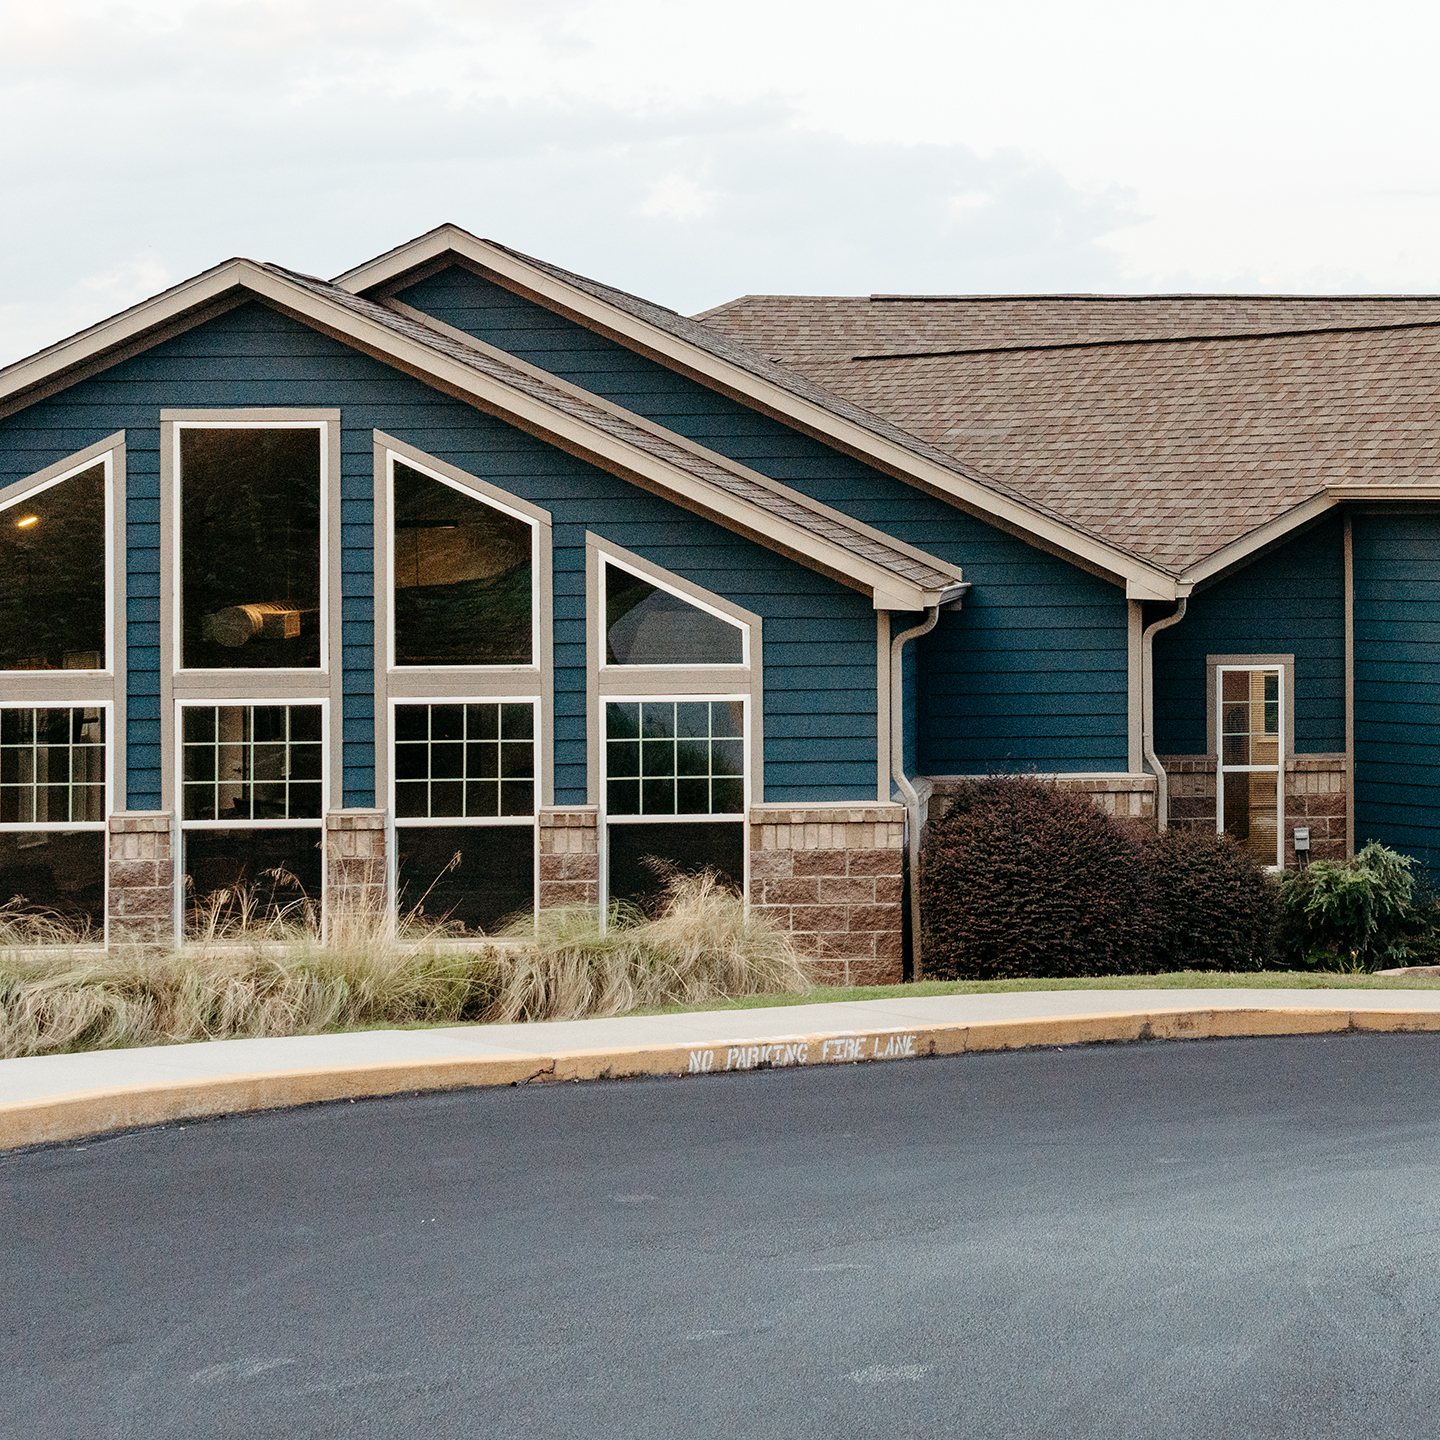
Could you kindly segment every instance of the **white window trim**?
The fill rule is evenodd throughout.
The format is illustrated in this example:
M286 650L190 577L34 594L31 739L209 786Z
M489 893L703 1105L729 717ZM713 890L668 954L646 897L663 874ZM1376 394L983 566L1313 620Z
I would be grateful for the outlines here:
M661 578L654 567L645 567L633 560L622 560L602 543L599 547L602 561L599 573L599 595L596 607L597 653L600 671L612 674L632 674L636 671L670 673L692 671L698 668L742 672L751 669L751 624L694 593L697 587L680 585L674 578ZM685 662L657 664L613 664L608 661L608 598L605 574L607 566L614 566L740 630L742 639L742 660L738 662L722 662L701 666Z
M539 821L542 794L549 794L549 747L545 742L544 724L547 708L541 695L532 693L515 696L484 694L476 696L445 695L439 696L406 695L389 697L385 707L387 751L385 769L388 784L386 806L393 830L461 827L482 828L530 829L533 838L532 913L538 915L541 883ZM534 741L535 769L533 810L529 817L399 817L396 812L395 771L393 756L396 707L402 705L467 703L530 704L534 710ZM387 846L386 889L389 905L396 921L399 917L399 844L398 838Z
M1288 666L1278 657L1256 657L1252 662L1240 657L1220 657L1209 667L1213 680L1214 699L1212 713L1216 743L1216 834L1224 834L1224 805L1225 778L1227 774L1273 773L1277 775L1277 854L1273 869L1282 869L1284 864L1286 818L1285 805L1285 783L1289 721L1289 695ZM1272 765L1225 765L1223 747L1223 675L1227 673L1251 673L1256 671L1274 673L1278 676L1277 763Z
M312 828L324 832L326 815L331 809L331 760L330 701L322 697L300 697L282 694L277 696L261 697L247 695L206 697L190 696L174 702L173 726L176 737L173 782L176 799L176 822L181 830L295 829ZM286 706L319 706L321 710L321 813L318 817L270 820L188 820L184 818L183 741L183 709L191 708L238 707ZM177 886L183 887L183 858L177 868Z
M340 410L320 407L249 407L241 409L162 409L160 463L161 519L161 666L160 683L162 808L178 817L183 806L175 786L180 763L175 701L217 704L327 702L325 777L327 801L343 792L343 679L341 662ZM185 670L179 669L181 592L179 430L190 427L226 429L320 428L321 432L322 573L322 666L255 669ZM268 697L282 693L283 702Z
M331 422L326 418L186 418L168 420L171 487L171 541L164 564L169 572L171 588L171 670L179 683L201 676L250 677L258 682L274 677L328 677L331 664L331 622L335 599L331 592L332 576L331 551L339 520L331 514ZM181 469L181 437L183 431L203 429L254 430L310 429L319 432L319 506L321 529L319 549L320 653L319 666L258 668L228 667L219 670L203 667L186 668L183 664L183 479Z
M388 704L388 735L392 757L388 769L387 807L396 827L427 828L461 826L518 828L527 826L538 830L539 797L542 792L542 773L546 767L547 748L543 727L543 709L538 695L532 693L510 696L486 694L466 696L451 695L390 697ZM535 801L531 816L461 817L400 817L396 811L396 781L393 754L396 730L395 711L400 705L527 704L534 709Z
M748 701L746 745L747 795L763 796L764 775L763 708L763 637L762 618L591 532L586 534L587 803L603 807L605 777L603 704L608 700L744 697ZM631 573L746 629L746 665L609 666L602 664L607 641L603 597L603 567L606 562L619 564Z
M59 709L89 708L103 710L105 714L105 765L102 804L102 817L99 821L47 822L0 822L0 833L106 831L113 807L116 779L115 747L112 741L116 707L111 700L68 700L58 701L32 700L16 701L7 696L0 706L0 710L44 708Z
M123 453L123 443L104 441L101 449L81 452L86 458L80 460L70 457L60 463L64 468L51 467L15 485L0 489L0 514L101 464L104 469L104 556L103 561L105 592L103 661L101 669L51 672L18 671L0 671L7 681L14 677L36 678L56 674L95 679L113 679L116 672L118 642L117 627L123 626L123 617L117 614L117 562L124 549L118 542L120 529L116 491L117 450Z
M552 556L552 518L549 512L377 429L373 433L374 518L375 792L377 805L386 802L393 817L393 700L433 703L503 699L538 702L537 735L546 738L537 753L536 810L553 801L554 674ZM532 525L532 664L528 666L458 666L397 667L393 665L393 468L395 460Z

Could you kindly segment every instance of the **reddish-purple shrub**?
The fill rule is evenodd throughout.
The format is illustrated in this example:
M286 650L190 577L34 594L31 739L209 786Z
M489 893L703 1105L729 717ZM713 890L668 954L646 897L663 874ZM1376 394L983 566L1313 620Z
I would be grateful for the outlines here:
M1229 837L1209 829L1171 829L1163 834L1137 832L1136 838L1153 877L1160 902L1156 955L1157 969L1247 971L1263 969L1273 956L1279 913L1279 888L1275 880Z
M1029 777L981 778L963 787L944 816L929 826L920 870L925 974L934 978L1070 977L1153 972L1159 926L1156 888L1142 848L1084 796Z

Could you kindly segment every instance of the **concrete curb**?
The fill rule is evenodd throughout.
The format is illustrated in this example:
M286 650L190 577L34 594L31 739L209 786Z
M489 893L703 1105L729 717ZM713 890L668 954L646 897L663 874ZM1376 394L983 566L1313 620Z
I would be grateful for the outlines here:
M991 1051L1137 1041L1304 1035L1355 1031L1440 1032L1440 1011L1267 1007L1263 1008L1157 1010L805 1034L767 1039L562 1051L552 1053L463 1056L305 1068L107 1087L0 1105L0 1151L197 1118L403 1093L561 1081L609 1080L643 1076L681 1077L747 1070L910 1059Z

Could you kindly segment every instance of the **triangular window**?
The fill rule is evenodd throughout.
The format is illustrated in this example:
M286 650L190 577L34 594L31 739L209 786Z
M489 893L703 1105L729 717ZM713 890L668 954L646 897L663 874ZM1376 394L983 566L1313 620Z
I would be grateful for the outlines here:
M717 615L614 564L605 563L606 663L610 665L737 665L745 663L743 627Z
M8 503L0 512L0 670L100 670L105 669L106 631L105 598L105 465L102 461L67 479Z

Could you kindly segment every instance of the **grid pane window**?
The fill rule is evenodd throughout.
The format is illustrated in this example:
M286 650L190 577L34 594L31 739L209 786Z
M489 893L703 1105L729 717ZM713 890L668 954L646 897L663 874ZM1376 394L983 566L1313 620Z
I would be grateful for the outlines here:
M607 808L611 815L697 815L742 813L744 802L744 707L740 701L669 700L607 703L606 709Z
M1221 672L1222 698L1223 763L1227 765L1273 765L1278 763L1279 731L1279 673L1274 671L1250 670L1227 670Z
M480 703L397 704L395 730L396 817L401 818L501 818L533 816L535 801L535 712L531 703Z
M322 816L323 709L317 705L223 705L219 706L186 706L183 712L183 820L237 821L318 819Z
M21 824L68 823L96 823L104 821L105 731L104 709L97 707L8 707L0 710L0 823Z

